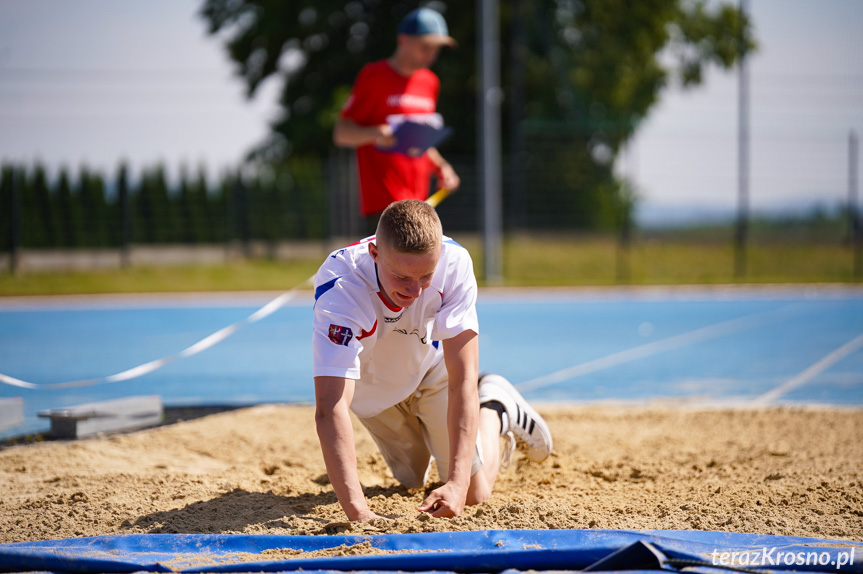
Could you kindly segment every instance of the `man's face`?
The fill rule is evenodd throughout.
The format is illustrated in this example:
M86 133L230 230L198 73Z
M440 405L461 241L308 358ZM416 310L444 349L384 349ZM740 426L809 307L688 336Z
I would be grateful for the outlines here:
M380 284L382 293L389 304L395 307L409 307L431 283L434 272L440 257L440 246L435 251L425 254L411 254L399 252L389 248L382 242L379 246L374 243L369 243L369 251L377 265L378 280Z
M401 35L403 53L406 60L412 69L417 70L431 67L438 57L442 44L430 36L415 36Z

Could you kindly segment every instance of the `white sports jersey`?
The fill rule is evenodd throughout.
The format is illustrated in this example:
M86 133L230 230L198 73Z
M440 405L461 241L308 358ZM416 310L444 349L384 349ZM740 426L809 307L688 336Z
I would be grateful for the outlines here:
M416 390L426 373L444 357L440 342L468 330L479 333L476 309L477 285L469 252L448 237L444 237L440 258L430 285L410 307L393 308L386 303L377 280L376 265L367 249L374 236L331 253L315 277L314 337L314 376L333 376L357 380L351 409L358 417L371 417L404 400Z

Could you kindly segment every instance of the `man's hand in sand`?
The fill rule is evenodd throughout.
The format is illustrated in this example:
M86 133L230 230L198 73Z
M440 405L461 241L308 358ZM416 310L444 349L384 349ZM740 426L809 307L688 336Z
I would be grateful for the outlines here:
M421 512L427 512L436 517L454 517L460 515L464 508L466 497L466 489L460 491L452 483L447 483L431 492L418 509Z
M366 522L373 521L386 518L377 514L370 510L366 510L357 514L350 519L353 521L362 522Z

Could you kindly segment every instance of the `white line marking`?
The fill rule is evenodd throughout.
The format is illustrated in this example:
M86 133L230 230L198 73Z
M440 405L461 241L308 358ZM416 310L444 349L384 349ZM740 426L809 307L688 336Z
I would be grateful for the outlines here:
M25 381L0 373L0 383L27 389L57 389L78 387L120 382L140 377L163 367L179 359L187 358L213 346L227 338L244 326L254 323L268 316L282 307L293 298L299 288L312 282L315 277L311 277L288 291L280 295L244 319L221 329L177 353L139 365L118 373L104 377L47 384L37 384Z
M794 389L807 383L822 372L850 354L863 347L863 333L827 355L788 381L754 399L755 404L764 404L772 402L781 396Z
M685 333L615 353L524 382L514 385L521 392L531 391L575 378L587 374L703 341L752 328L762 323L777 319L779 315L783 315L793 308L798 308L802 304L792 304L780 308L710 325Z

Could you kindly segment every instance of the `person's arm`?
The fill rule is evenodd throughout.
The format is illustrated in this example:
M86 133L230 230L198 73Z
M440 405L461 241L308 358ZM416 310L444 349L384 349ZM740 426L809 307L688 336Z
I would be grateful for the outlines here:
M379 516L369 509L358 477L357 464L352 425L349 412L350 405L353 395L355 382L351 379L321 376L315 378L315 398L316 402L315 417L317 431L329 479L335 491L339 501L349 520L354 521L370 520Z
M354 148L369 144L373 144L382 147L388 147L395 145L396 141L393 135L393 128L387 123L369 126L362 126L350 119L342 117L338 119L333 131L333 142L338 146L343 147Z
M451 192L456 191L460 185L460 179L454 169L442 156L437 149L432 147L427 150L427 154L434 167L434 169L438 177L438 182L439 186L445 188Z
M444 485L430 493L418 510L429 513L436 517L450 517L459 515L464 509L468 489L478 430L479 402L477 389L478 371L478 336L473 330L467 330L454 337L443 341L444 356L449 378L447 424L449 433L450 451L449 477Z

